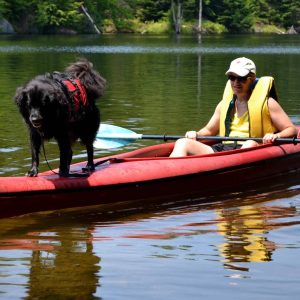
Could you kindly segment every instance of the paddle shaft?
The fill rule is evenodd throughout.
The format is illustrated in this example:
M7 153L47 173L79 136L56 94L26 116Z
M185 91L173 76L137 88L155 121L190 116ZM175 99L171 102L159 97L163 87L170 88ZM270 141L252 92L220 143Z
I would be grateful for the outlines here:
M233 137L213 136L199 136L198 135L197 140L210 140L219 142L224 141L234 141L232 142L239 141L243 141L252 140L258 142L262 142L264 138L251 138ZM176 140L182 138L183 138L183 136L171 135L146 135L143 134L139 137L142 139L160 139L165 141L170 140ZM275 142L282 143L299 143L300 139L298 138L279 138L275 140L277 141Z
M143 139L156 140L162 140L166 141L171 140L177 140L185 136L174 135L170 135L142 134L137 134L131 130L113 125L105 124L101 124L100 130L98 132L94 143L94 147L98 149L109 149L121 147L126 145L131 142L135 140ZM212 136L198 136L196 140L207 141L214 141L216 142L229 141L233 142L253 140L259 143L263 143L263 138L254 138L234 137ZM276 139L276 144L282 144L291 143L295 144L300 143L300 138L280 138Z

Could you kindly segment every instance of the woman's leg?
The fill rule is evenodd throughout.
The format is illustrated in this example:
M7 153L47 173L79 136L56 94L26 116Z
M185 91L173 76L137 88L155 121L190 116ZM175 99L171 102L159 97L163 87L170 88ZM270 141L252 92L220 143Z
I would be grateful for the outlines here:
M254 147L259 145L256 141L252 140L248 140L244 143L243 144L241 148L247 148Z
M184 138L180 138L182 139L177 140L175 144L174 148L170 156L171 157L178 157L192 155L196 155L214 153L213 149L209 146L198 141L196 141L192 139Z

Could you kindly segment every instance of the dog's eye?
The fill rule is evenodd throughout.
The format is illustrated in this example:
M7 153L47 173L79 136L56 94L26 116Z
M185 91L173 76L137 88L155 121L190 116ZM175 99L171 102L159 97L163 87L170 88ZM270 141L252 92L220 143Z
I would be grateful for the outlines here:
M45 96L45 102L48 103L52 103L54 99L54 96L50 94L49 94Z
M28 96L28 94L25 99L26 99L26 103L28 107L31 107L32 105L31 100Z

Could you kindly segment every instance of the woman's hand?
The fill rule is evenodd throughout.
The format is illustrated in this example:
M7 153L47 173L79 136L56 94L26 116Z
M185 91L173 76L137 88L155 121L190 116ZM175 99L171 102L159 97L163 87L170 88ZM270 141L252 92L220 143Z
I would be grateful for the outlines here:
M264 144L269 143L273 143L276 139L280 138L280 134L278 133L275 134L271 133L267 133L263 138L263 142Z
M197 136L197 132L195 131L187 131L185 135L186 138L192 139L196 140Z

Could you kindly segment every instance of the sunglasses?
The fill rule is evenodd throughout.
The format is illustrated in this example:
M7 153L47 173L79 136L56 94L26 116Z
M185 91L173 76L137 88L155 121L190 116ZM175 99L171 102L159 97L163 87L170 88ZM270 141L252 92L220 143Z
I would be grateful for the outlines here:
M241 77L239 76L229 75L228 78L230 81L234 81L237 80L239 82L244 82L242 83L246 82L246 80L250 77L248 76Z

